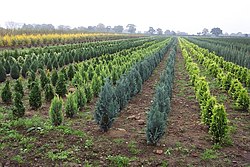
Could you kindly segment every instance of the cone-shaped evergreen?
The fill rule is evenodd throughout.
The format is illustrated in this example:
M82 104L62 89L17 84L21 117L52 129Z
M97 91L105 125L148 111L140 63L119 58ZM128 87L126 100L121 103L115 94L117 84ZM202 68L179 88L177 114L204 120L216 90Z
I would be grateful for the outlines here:
M30 68L30 70L35 72L36 73L38 68L38 64L37 60L35 60L31 63Z
M58 62L58 65L61 67L63 67L65 64L64 58L62 57L61 56Z
M210 129L209 130L210 134L212 134L213 139L215 142L216 143L220 143L224 141L222 140L226 137L228 130L228 122L225 110L223 105L218 104L216 105L215 105L212 111L213 113L212 117L212 121L210 125Z
M11 66L11 70L10 74L13 79L18 79L20 75L20 71L18 66L17 63L15 63Z
M11 101L12 97L12 93L10 89L9 81L7 80L5 85L2 91L1 96L3 102L6 103L10 103L12 100Z
M203 121L206 125L210 126L210 125L212 121L212 116L213 112L212 111L214 107L217 103L216 98L213 96L211 96L206 103L207 103L205 107L202 108L202 123Z
M52 70L51 81L52 85L55 86L56 86L57 81L58 79L58 75L56 70Z
M22 68L21 69L21 74L23 77L24 78L28 77L27 76L28 68L26 64L23 64Z
M87 98L87 102L90 102L92 99L94 95L93 92L92 85L91 84L87 84L87 83L84 85L86 97Z
M52 63L53 69L58 69L58 63L55 59Z
M47 64L47 69L50 71L52 71L53 68L51 60L49 60Z
M136 83L136 79L132 72L130 72L127 76L129 82L130 92L130 98L132 98L135 94L136 96L137 91L138 92Z
M48 103L49 102L54 98L55 94L54 90L51 84L47 84L45 87L45 99Z
M11 67L9 61L7 59L4 64L4 69L5 67L6 74L10 74Z
M76 100L76 96L73 96L75 95L71 93L67 95L67 99L65 105L65 109L66 117L72 118L78 111L77 101Z
M249 109L250 103L250 99L248 93L246 89L241 89L241 90L238 97L236 101L236 105L242 109L246 111Z
M31 107L36 110L37 109L40 107L41 107L42 103L41 95L41 91L39 87L39 84L37 80L35 80L35 81L32 85L31 91L29 95L29 101L30 107Z
M58 126L62 123L63 119L63 114L62 110L63 100L57 96L55 96L52 101L49 112L50 117L51 121L54 126Z
M68 80L67 72L66 71L65 67L64 67L60 70L61 71L59 72L64 74L64 77L65 81Z
M102 84L101 78L95 73L94 73L92 81L92 86L94 95L97 96L100 91Z
M56 86L56 90L55 90L57 94L61 97L64 97L66 95L67 91L67 87L66 86L64 73L60 72L58 78L58 80Z
M84 83L84 81L81 74L78 72L74 75L74 76L72 80L72 84L75 86L82 86Z
M36 80L36 75L34 71L29 71L28 76L28 88L31 89L32 87L33 82Z
M4 67L2 63L0 61L0 82L4 82L6 79L6 72Z
M79 86L75 92L75 94L78 104L78 106L80 109L85 106L87 102L87 98L86 97L84 88L80 87Z
M100 129L104 131L105 132L107 132L110 127L111 127L116 115L118 111L118 105L113 88L109 80L106 80L105 84L102 88L100 93L99 96L98 102L97 102L95 111L94 116L95 116L95 120L100 127Z
M19 92L15 92L14 97L14 107L12 111L14 117L16 118L20 118L24 116L25 112L25 108L22 101L22 96Z
M70 81L71 81L74 76L75 72L74 71L74 66L71 64L70 64L67 72L68 78Z
M152 145L156 145L157 143L160 139L165 133L166 122L165 121L164 117L164 113L160 112L159 109L158 105L153 105L150 110L149 113L147 121L146 135L147 137L147 143Z
M129 98L130 94L129 96L129 84L126 78L127 77L121 77L118 81L117 79L115 91L117 97L117 101L119 106L119 111L120 111L127 105Z
M46 74L44 70L40 70L40 78L41 88L44 89L47 84L49 84L50 81Z
M22 83L22 79L20 78L17 79L19 80L16 80L14 87L15 92L17 92L21 94L21 98L22 97L24 96L24 92Z

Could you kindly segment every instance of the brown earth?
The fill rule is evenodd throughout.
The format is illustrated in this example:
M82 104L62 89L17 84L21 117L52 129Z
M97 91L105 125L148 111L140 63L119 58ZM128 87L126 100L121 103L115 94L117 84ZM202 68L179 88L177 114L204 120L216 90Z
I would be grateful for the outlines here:
M35 138L33 149L28 152L23 154L20 150L24 147L14 139L9 141L11 144L0 152L0 165L5 166L86 166L87 162L95 166L116 166L110 157L118 155L129 158L129 166L167 166L206 166L247 166L249 163L249 114L241 113L230 114L230 109L228 116L233 125L237 125L236 131L232 135L233 144L222 148L211 153L214 157L207 158L204 152L212 149L213 145L210 135L208 133L208 128L201 123L199 106L195 98L194 90L190 84L188 75L185 69L183 58L179 50L177 54L175 68L175 76L173 92L173 97L171 101L171 111L168 118L166 133L157 146L149 146L146 142L146 117L152 102L154 94L154 88L159 79L160 74L165 68L167 55L155 70L150 78L143 85L142 91L131 100L125 109L123 109L115 121L112 128L106 133L101 132L93 119L93 114L97 97L92 101L73 119L64 119L64 125L60 128L56 128L46 125L49 130L28 132L25 127L20 127L15 129L20 134L26 137L31 137ZM48 118L48 112L49 104L45 103L41 110L35 111L29 109L27 115L29 119L36 113L43 118ZM68 155L65 159L59 159L52 160L51 155L64 152L62 151L67 151ZM19 163L11 158L17 155L22 155L23 162Z

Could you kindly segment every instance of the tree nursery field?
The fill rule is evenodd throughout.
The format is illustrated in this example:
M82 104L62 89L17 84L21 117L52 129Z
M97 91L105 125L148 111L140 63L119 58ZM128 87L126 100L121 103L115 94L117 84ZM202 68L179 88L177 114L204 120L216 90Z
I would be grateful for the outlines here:
M128 166L148 167L185 166L221 166L250 167L250 38L240 38L165 37L119 34L87 34L61 34L4 36L0 38L0 166L82 166L86 167L107 166L123 167Z

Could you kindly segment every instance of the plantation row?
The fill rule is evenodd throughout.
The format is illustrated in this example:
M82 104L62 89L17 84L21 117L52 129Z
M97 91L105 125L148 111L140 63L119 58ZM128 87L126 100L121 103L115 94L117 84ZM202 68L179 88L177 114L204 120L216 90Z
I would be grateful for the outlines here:
M174 76L174 69L176 54L176 45L174 44L167 60L166 66L164 71L161 73L160 80L155 89L155 93L152 105L148 114L147 121L147 127L146 131L147 143L149 144L156 145L157 143L160 139L165 133L166 125L169 112L170 114L171 108L170 109L171 105L172 92Z
M79 43L72 44L58 45L52 46L38 47L32 48L18 49L10 50L6 49L2 51L0 51L0 57L8 58L9 57L13 57L17 59L19 56L24 57L34 54L37 55L46 53L47 54L53 54L54 52L59 53L64 52L68 52L71 50L78 49L82 48L84 52L84 49L90 48L98 46L98 47L102 46L106 46L113 45L122 41L131 41L131 42L145 39L145 37L141 37L139 38L121 39L113 40L109 40L93 42Z
M185 45L188 49L193 57L198 60L198 62L208 70L218 81L221 87L229 93L235 101L236 106L241 109L246 111L249 109L250 103L250 98L247 90L239 80L243 81L244 83L248 84L250 76L250 71L245 68L240 67L234 64L226 62L221 58L212 53L208 53L208 51L204 49L198 47L198 46L187 41L185 41ZM228 70L233 72L235 73L228 72ZM245 71L245 73L239 73L242 72ZM237 70L233 69L238 69L238 72Z
M74 43L89 42L107 40L123 39L128 38L138 37L138 35L112 34L104 33L106 34L100 33L81 33L79 34L40 34L32 35L34 34L29 35L25 34L21 35L10 35L0 36L0 47L23 47L23 46L27 47L45 45L52 45L59 44Z
M147 47L147 42L149 45L151 41L155 40L151 38L147 38L145 39L134 39L114 41L109 41L94 43L92 43L77 45L74 48L65 46L65 48L61 47L56 48L51 50L41 50L37 54L33 53L23 56L17 56L5 54L4 57L6 58L0 58L0 82L5 81L7 74L10 74L13 79L19 78L20 74L25 78L26 78L28 72L32 72L36 73L38 69L47 69L51 71L54 69L57 69L69 64L81 62L91 58L100 56L106 54L111 54L125 49L134 48L134 49L139 46L143 47ZM45 53L39 53L42 51ZM56 50L58 52L52 52Z
M59 72L53 71L50 79L49 72L47 75L42 69L41 72L40 80L36 79L36 76L34 72L30 73L32 74L28 79L28 86L30 90L29 97L29 102L30 106L34 109L40 108L42 104L41 89L44 90L45 98L49 102L55 95L55 93L61 97L65 96L70 85L74 85L77 89L71 94L67 95L66 106L71 103L77 100L77 108L71 109L73 108L68 109L67 110L65 106L65 111L67 117L71 117L75 115L76 111L81 108L96 95L98 95L101 87L104 83L105 78L111 78L114 84L118 78L135 64L141 60L148 57L152 54L157 53L168 43L170 42L170 39L163 40L165 41L159 40L157 42L152 41L150 46L143 48L131 49L123 51L113 54L109 55L105 55L95 58L79 63L74 66L70 65L67 71L63 67ZM14 106L13 112L16 112L18 114L12 113L18 117L22 117L25 111L22 100L23 91L21 79L18 79L15 84L14 88L15 92L14 99ZM10 90L9 81L7 81L3 89L2 94L2 100L6 103L10 103L12 94ZM55 88L50 84L55 83ZM21 94L20 96L16 94Z
M204 41L211 42L215 44L218 44L224 46L230 46L232 48L236 49L240 51L246 52L248 51L249 53L250 49L250 45L249 47L250 42L249 38L201 38L198 40Z
M205 78L206 77L201 76L199 67L198 66L193 60L191 56L192 52L188 53L188 51L190 47L187 43L187 41L183 39L179 40L181 46L182 54L184 58L187 71L188 71L191 82L194 87L196 98L198 101L200 106L202 122L206 124L209 128L209 132L212 136L213 139L215 143L222 143L224 139L227 135L228 129L228 122L224 105L218 103L215 96L211 95L210 90L208 83Z
M213 40L207 40L195 38L188 38L189 41L194 43L198 45L203 48L209 49L210 52L214 51L217 55L222 56L225 60L239 65L246 68L250 69L250 57L249 50L247 49L243 46L241 47L240 45L240 49L236 47L232 47L229 42L226 46L225 42L224 41L222 45L220 42ZM235 46L235 43L233 43L233 46Z
M109 80L106 81L104 86L103 86L96 105L95 113L95 118L96 122L100 127L100 129L106 132L111 127L113 122L118 115L121 110L127 105L128 101L132 99L132 97L139 93L141 91L143 83L152 75L153 71L161 61L167 51L173 43L173 41L166 45L161 47L154 52L153 52L146 58L133 65L129 71L123 75L121 77L116 83L114 87Z

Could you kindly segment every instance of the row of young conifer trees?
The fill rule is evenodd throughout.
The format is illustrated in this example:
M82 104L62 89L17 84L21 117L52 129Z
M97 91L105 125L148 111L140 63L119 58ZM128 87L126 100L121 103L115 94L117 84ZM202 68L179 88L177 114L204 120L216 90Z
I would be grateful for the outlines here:
M212 53L210 53L194 44L190 43L187 41L185 41L188 48L192 54L198 61L198 62L202 65L208 70L211 75L216 78L222 89L223 89L229 93L232 97L235 102L236 106L240 109L245 110L243 111L248 111L250 106L250 98L247 89L243 87L245 86L239 80L247 80L248 69L246 72L242 67L242 70L238 71L230 70L228 70L233 72L234 73L228 72L227 67L228 62L225 61L221 58ZM236 67L239 65L235 65L233 69L240 69L240 67ZM244 71L245 71L244 73L240 73ZM250 78L250 74L249 72L249 76ZM233 63L228 63L231 64Z
M235 41L228 42L222 41L219 40L230 40L230 38L226 39L226 38L207 39L203 38L188 38L189 41L194 43L203 48L205 48L209 50L210 52L214 52L221 57L223 57L224 60L228 62L231 62L240 66L245 67L249 69L250 68L250 64L249 47L247 43L246 44L242 44L237 42L236 39L231 39Z
M141 91L143 83L151 76L153 71L157 66L160 62L164 56L167 50L169 49L173 42L173 38L167 45L163 46L163 48L159 48L156 52L149 52L143 54L151 54L135 64L129 71L125 73L118 79L114 85L109 79L106 79L105 83L100 92L98 101L97 101L95 110L94 115L96 123L97 123L102 131L106 132L112 125L115 119L132 98Z
M194 87L196 98L198 101L200 106L202 122L209 127L209 132L212 136L213 141L216 143L220 143L224 142L224 140L228 135L228 121L227 116L224 105L218 103L215 96L211 95L209 86L207 80L206 82L206 78L200 75L200 70L197 64L198 63L194 63L192 57L188 53L186 49L185 42L183 39L180 39L180 45L182 50L182 54L184 58L186 68L189 74L189 77L191 82Z
M165 133L165 131L167 123L168 115L171 110L171 106L172 90L174 78L174 69L176 54L176 44L174 44L169 54L165 68L165 70L161 73L160 80L156 86L155 91L153 102L149 111L147 119L147 124L146 133L147 143L155 146L160 139Z
M38 71L42 69L48 69L49 71L56 70L63 67L73 63L78 63L87 60L91 58L98 57L105 54L112 54L120 51L126 49L137 47L142 45L154 39L145 38L142 39L134 39L115 41L110 41L91 43L83 47L79 47L74 49L66 47L62 48L58 46L60 48L50 50L44 49L36 53L31 52L31 53L23 55L19 55L18 56L19 52L12 52L16 54L7 54L8 52L2 56L0 56L0 82L4 82L7 78L7 74L11 74L10 75L12 79L17 79L21 76L25 78L27 77L27 73L32 71L36 73Z
M37 74L33 71L29 72L28 78L29 100L30 107L36 110L41 107L42 103L42 94L44 89L45 100L49 102L53 99L56 94L60 97L55 97L60 104L63 100L59 99L67 94L67 88L69 85L77 87L77 90L72 94L67 95L67 99L64 107L65 109L65 113L67 117L73 117L77 112L80 109L88 102L92 100L93 97L98 95L100 89L104 82L104 77L110 77L114 83L120 76L123 73L129 68L136 62L144 57L135 53L140 52L142 53L146 50L150 50L154 47L163 45L167 41L156 40L137 48L137 50L134 48L122 51L114 54L106 55L86 61L80 64L70 65L66 68L63 68L58 71L54 70L50 73L43 70L39 70L40 78L37 78ZM9 81L7 81L1 93L3 101L10 104L12 93L9 85ZM23 105L22 99L19 98L19 105ZM58 117L58 119L51 119L54 120L61 120L62 122L62 117ZM19 79L14 82L20 82L23 79ZM19 116L22 117L24 113ZM55 125L59 125L56 122Z

